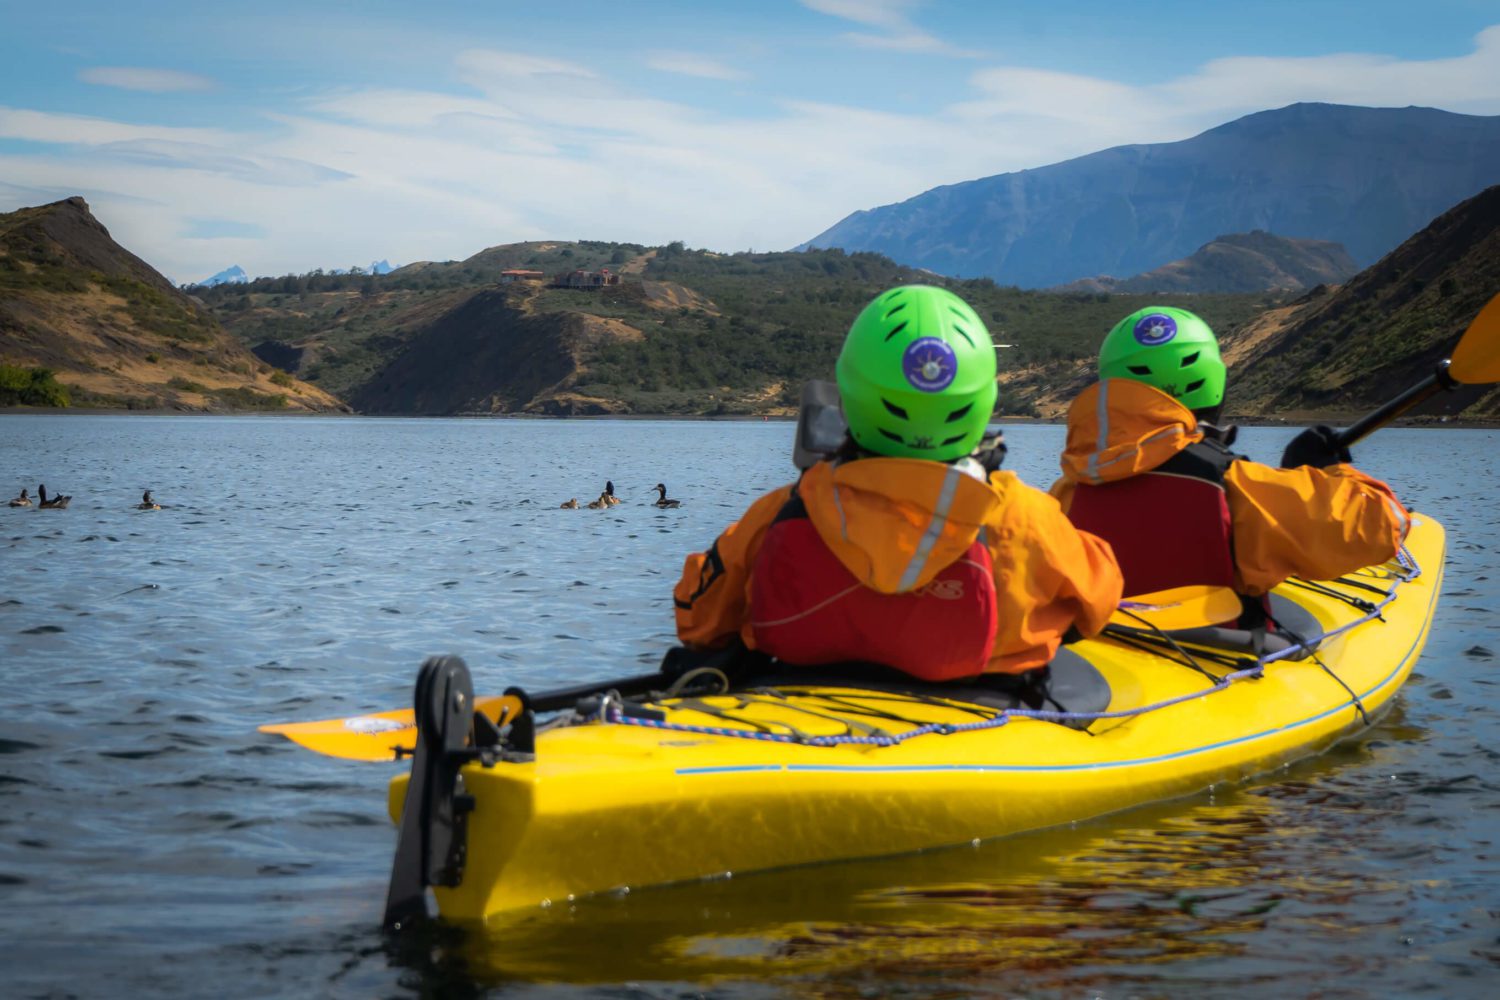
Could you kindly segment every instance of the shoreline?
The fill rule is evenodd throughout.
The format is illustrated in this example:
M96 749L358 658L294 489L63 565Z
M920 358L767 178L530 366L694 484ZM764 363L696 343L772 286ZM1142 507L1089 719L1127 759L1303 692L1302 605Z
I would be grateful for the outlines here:
M367 414L332 411L269 412L261 410L206 412L166 408L132 410L98 407L52 407L12 406L0 408L0 420L9 415L140 416L168 416L189 418L255 417L265 419L292 419L325 418L348 419L409 419L639 421L694 421L791 423L796 421L796 414L614 414L560 415L521 413ZM1341 411L1334 413L1301 412L1285 417L1237 415L1228 420L1227 424L1248 427L1304 427L1318 424L1347 425L1365 415L1364 411ZM1415 415L1396 419L1388 426L1475 429L1500 429L1500 418L1473 417L1469 418L1446 415ZM1003 415L990 421L994 425L1063 425L1066 419Z

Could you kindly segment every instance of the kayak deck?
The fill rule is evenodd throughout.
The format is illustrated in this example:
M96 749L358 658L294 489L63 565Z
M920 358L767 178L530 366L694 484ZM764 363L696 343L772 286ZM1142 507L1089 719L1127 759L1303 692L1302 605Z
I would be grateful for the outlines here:
M1258 664L1251 657L1193 658L1198 669L1112 637L1072 645L1105 679L1111 692L1107 709L1069 727L1025 709L1005 711L920 693L781 683L773 688L635 702L630 712L608 699L594 714L537 733L534 758L463 766L463 789L472 799L462 882L434 889L445 919L479 923L498 913L601 891L813 862L876 856L996 837L1097 816L1249 776L1316 752L1365 724L1399 689L1422 650L1441 584L1444 542L1441 524L1417 517L1407 543L1411 565L1374 567L1310 590L1293 581L1277 591L1309 612L1328 634L1311 657ZM400 819L409 776L400 775L390 785L391 816ZM1388 593L1377 617L1368 613Z

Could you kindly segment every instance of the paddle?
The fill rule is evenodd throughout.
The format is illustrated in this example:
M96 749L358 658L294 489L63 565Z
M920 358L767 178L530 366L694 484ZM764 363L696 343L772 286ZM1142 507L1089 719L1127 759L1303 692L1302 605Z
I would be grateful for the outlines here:
M1110 624L1136 629L1151 628L1167 631L1219 624L1239 618L1243 610L1240 596L1229 587L1186 586L1123 599L1110 620Z
M260 732L283 736L305 748L327 756L360 761L393 761L412 752L416 744L416 725L414 708L306 722L266 724L258 727ZM539 713L573 707L579 698L614 690L626 695L645 692L669 684L669 678L657 671L651 674L582 684L529 696L514 688L499 696L477 697L474 701L475 710L484 712L499 727L511 723L526 706Z
M391 761L399 759L398 750L408 753L415 749L416 729L414 708L307 722L266 724L258 727L260 732L281 735L303 747L324 755L346 759L368 761ZM475 698L475 708L486 713L501 726L520 710L520 698L506 695Z
M1353 424L1338 435L1338 445L1346 448L1438 393L1456 388L1460 384L1480 385L1500 382L1500 295L1496 295L1481 310L1467 328L1453 351L1451 359L1440 362L1434 373Z

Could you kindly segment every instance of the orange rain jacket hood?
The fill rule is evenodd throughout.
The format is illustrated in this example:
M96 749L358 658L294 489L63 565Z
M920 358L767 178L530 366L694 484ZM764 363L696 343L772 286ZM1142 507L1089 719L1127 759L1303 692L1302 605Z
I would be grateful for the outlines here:
M920 588L967 551L981 534L992 559L998 621L995 647L984 672L1018 672L1047 664L1071 626L1086 636L1098 634L1119 602L1123 581L1107 543L1072 526L1052 497L1022 483L1012 472L994 472L985 482L956 465L916 459L867 458L838 464L823 461L806 471L796 488L820 539L859 582L884 594L906 593ZM753 649L749 607L750 577L765 533L791 495L791 485L764 495L705 552L689 555L674 593L678 634L683 643L700 648L721 645L737 634Z
M1248 595L1261 595L1293 575L1319 581L1394 558L1409 528L1409 515L1388 486L1347 464L1318 468L1279 469L1243 459L1231 463L1224 477L1234 551L1236 589ZM1175 399L1149 385L1129 379L1107 379L1086 389L1069 407L1067 447L1061 461L1063 475L1050 490L1066 511L1077 483L1103 485L1154 469L1204 436L1192 412Z

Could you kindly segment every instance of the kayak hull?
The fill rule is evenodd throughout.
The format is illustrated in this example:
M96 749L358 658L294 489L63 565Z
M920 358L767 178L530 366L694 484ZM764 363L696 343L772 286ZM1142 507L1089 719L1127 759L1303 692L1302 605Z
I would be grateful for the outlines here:
M534 761L465 765L461 777L475 805L468 818L466 868L459 886L434 888L441 916L458 923L480 923L503 913L600 892L809 863L902 853L1057 826L1243 779L1315 753L1365 725L1399 691L1423 648L1441 585L1444 539L1441 524L1419 517L1406 544L1422 574L1398 583L1389 567L1374 567L1353 577L1397 594L1377 617L1323 641L1314 658L1268 663L1261 676L1216 687L1204 674L1113 640L1090 640L1071 647L1099 670L1111 686L1110 714L1081 729L1023 716L997 722L969 706L846 688L662 701L665 721L640 724L599 721L539 733ZM988 717L983 729L916 736L893 745L851 744L824 746L752 736L758 731L816 736L847 732L847 719L895 735L921 724L972 725ZM1361 611L1336 598L1288 585L1277 592L1305 607L1330 632L1361 618ZM390 813L399 820L408 778L401 774L390 783ZM1139 715L1130 711L1176 699L1175 703ZM1369 599L1367 589L1333 587Z

